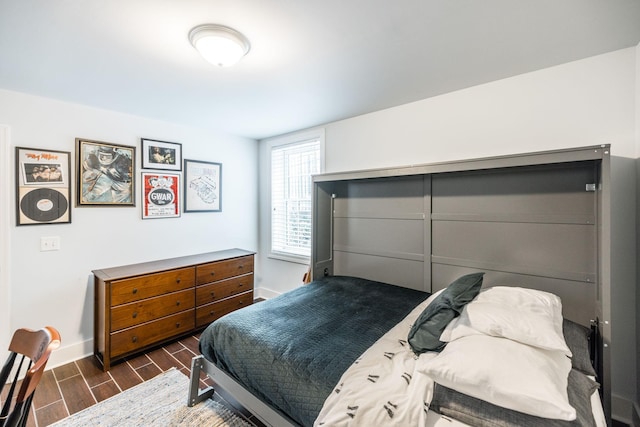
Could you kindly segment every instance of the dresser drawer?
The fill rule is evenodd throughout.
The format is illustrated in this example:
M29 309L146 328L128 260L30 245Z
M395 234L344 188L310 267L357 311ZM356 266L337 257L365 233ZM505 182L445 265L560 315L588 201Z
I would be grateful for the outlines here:
M195 267L174 270L141 276L128 279L113 281L111 285L111 306L115 306L176 291L193 287L195 283Z
M253 302L253 290L236 296L225 299L196 308L196 327L206 326L207 325L216 319L234 311L252 304Z
M186 310L194 308L195 298L195 293L193 289L189 289L182 291L176 292L157 297L150 298L118 306L111 310L111 331L116 331Z
M253 273L241 276L232 278L196 287L196 305L199 306L206 304L229 297L233 295L249 291L253 289Z
M253 272L253 256L246 256L229 260L219 261L200 265L196 267L197 284L200 285L228 278Z
M111 357L115 357L130 352L137 350L145 346L157 343L168 338L186 333L194 329L194 310L188 310L183 312L169 316L131 328L127 329L111 334Z

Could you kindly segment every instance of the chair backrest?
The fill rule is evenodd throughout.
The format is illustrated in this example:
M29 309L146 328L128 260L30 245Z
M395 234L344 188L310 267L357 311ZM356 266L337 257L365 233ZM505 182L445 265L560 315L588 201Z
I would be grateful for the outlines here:
M8 387L8 392L0 413L0 427L25 426L28 417L34 393L43 373L51 352L60 346L60 335L55 328L48 326L36 331L24 328L16 330L9 345L9 356L0 373L0 387ZM9 385L7 381L13 372L13 379ZM17 395L14 391L19 387Z

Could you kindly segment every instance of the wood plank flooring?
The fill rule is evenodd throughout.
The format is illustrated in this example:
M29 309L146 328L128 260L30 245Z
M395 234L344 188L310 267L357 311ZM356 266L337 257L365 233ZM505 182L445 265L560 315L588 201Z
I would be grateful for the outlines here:
M105 373L98 362L91 356L45 371L35 394L27 425L31 427L44 427L152 378L161 373L175 367L188 377L190 374L191 358L198 354L198 335L184 338L112 366L111 370ZM260 424L244 411L233 406L216 395L216 399L222 402L254 424ZM212 384L209 378L201 381L201 388ZM187 392L185 388L185 402L187 397Z

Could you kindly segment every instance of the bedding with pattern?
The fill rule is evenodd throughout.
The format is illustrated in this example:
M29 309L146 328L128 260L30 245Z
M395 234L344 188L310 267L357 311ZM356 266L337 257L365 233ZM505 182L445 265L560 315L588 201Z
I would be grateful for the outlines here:
M200 336L200 350L204 357L240 381L246 389L281 411L303 426L312 425L324 402L341 376L353 362L382 336L429 296L428 293L353 277L332 276L321 279L277 297L244 308L216 320Z
M562 309L558 298L551 294L500 288L480 292L482 273L464 276L434 295L356 278L328 277L275 298L233 313L214 322L201 336L200 349L206 358L239 380L245 388L304 426L367 425L426 425L430 410L473 426L552 426L603 425L592 416L591 400L598 385L592 380L588 352L588 329L556 316ZM504 304L505 298L512 299L520 320L515 322L517 329L493 325L494 304ZM554 319L536 330L527 329L527 322L539 322L538 314ZM495 367L485 367L506 352L516 352L521 356L505 359ZM498 311L500 322L514 315L507 309ZM539 372L535 370L541 360L553 367ZM521 387L530 381L536 385Z

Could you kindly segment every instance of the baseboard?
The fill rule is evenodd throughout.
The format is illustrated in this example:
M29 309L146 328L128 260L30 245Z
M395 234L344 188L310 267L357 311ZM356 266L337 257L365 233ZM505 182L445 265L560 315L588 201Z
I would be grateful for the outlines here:
M259 298L270 299L278 296L282 293L273 290L261 287L259 287L254 289L254 298Z
M624 397L618 395L612 394L611 398L612 408L612 419L616 420L631 426L635 424L632 424L633 412L635 412L634 403L630 400Z
M640 427L640 406L637 402L633 404L632 422L631 426L634 427Z
M51 355L48 363L47 364L47 369L49 369L57 367L85 357L89 355L93 354L93 339L91 339L66 346L62 346L54 351Z

